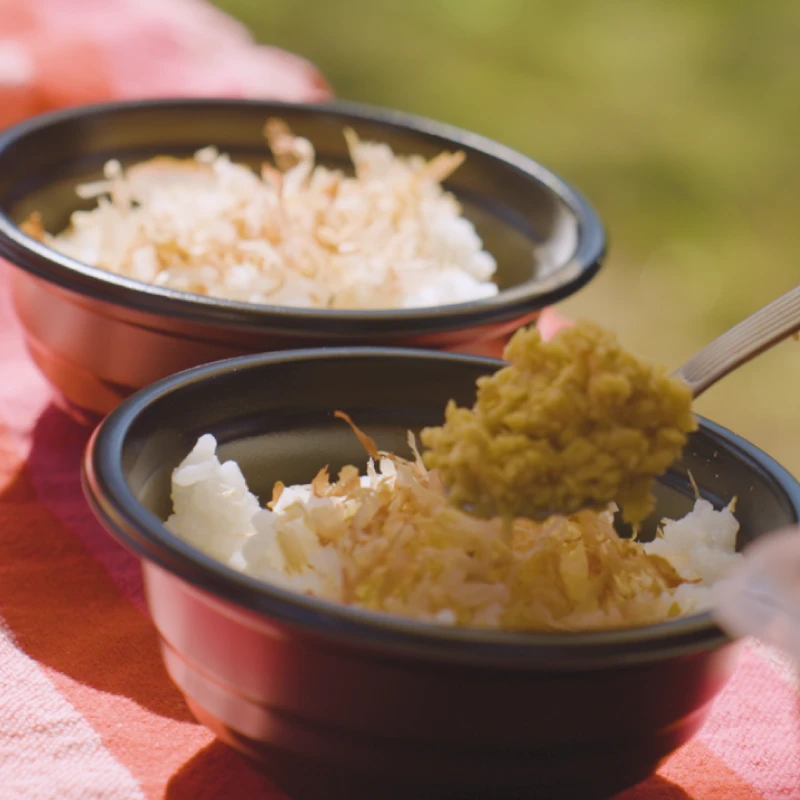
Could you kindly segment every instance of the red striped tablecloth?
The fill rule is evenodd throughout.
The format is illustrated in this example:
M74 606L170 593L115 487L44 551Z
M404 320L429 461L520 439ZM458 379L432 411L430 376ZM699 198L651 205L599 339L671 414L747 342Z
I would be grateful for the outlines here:
M9 302L3 271L0 275L0 798L47 800L166 798L181 800L239 797L254 800L278 800L283 795L195 721L162 668L155 635L144 604L138 563L107 536L92 517L81 495L78 464L88 434L53 405L50 391L27 357ZM624 800L667 799L773 800L800 797L800 727L798 723L798 687L794 670L772 652L751 643L733 680L716 702L711 717L697 738L675 754L654 777L623 795Z

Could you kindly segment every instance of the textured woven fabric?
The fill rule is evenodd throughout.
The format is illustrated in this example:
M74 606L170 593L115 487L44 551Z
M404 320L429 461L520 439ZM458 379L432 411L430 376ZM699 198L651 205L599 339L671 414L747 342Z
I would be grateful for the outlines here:
M277 48L257 45L245 27L202 0L0 0L0 128L42 111L80 104L111 100L185 96L231 96L314 102L330 98L330 88L318 70L304 59Z
M196 722L162 668L154 631L144 605L138 562L109 538L92 517L79 488L79 460L88 434L53 405L51 392L27 356L7 296L4 264L0 286L0 635L0 798L35 798L39 800L90 798L174 798L193 800L241 796L258 800L278 800L283 795ZM730 685L716 701L711 717L698 736L670 759L655 777L621 795L624 800L707 800L771 800L800 797L800 733L796 677L793 668L770 651L752 643Z

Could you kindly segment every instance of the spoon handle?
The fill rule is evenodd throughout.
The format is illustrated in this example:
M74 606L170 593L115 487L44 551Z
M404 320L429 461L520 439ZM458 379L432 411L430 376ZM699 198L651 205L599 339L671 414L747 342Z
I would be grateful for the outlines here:
M733 370L800 330L800 285L767 305L724 333L694 355L674 373L686 382L696 397Z

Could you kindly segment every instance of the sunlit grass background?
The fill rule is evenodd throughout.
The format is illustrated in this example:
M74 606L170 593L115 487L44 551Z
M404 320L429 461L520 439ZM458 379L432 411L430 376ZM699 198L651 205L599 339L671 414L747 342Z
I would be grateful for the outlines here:
M673 367L731 324L800 281L800 2L796 0L550 0L221 0L218 4L248 24L258 39L304 54L323 70L339 96L420 113L486 134L540 160L583 190L603 216L610 234L610 256L602 276L563 307L567 313L592 317L616 330L631 348ZM757 443L800 476L800 344L790 341L728 379L699 401L698 410Z

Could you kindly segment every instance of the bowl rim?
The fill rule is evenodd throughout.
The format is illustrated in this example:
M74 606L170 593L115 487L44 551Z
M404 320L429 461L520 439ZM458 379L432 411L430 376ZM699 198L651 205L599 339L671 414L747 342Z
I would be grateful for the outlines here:
M511 632L449 627L359 609L303 595L253 579L211 558L169 532L158 517L139 503L127 485L120 457L129 429L149 406L188 385L209 382L232 372L261 369L274 364L336 358L426 359L430 361L468 364L496 369L507 363L499 359L406 348L351 347L347 348L319 348L243 356L195 367L161 380L126 399L95 430L87 446L82 465L82 485L90 507L112 536L129 550L206 594L267 619L320 638L382 652L474 665L545 669L585 670L604 666L634 665L713 649L730 641L707 612L642 627L575 633ZM791 502L796 518L800 520L800 483L765 452L721 426L699 416L701 431L757 468Z
M402 128L411 133L436 136L455 146L470 148L516 169L551 193L567 207L578 224L577 242L571 258L551 273L499 291L495 296L464 303L409 309L377 310L311 309L255 304L204 296L143 283L79 262L50 248L23 233L4 210L0 209L0 255L21 269L65 289L136 310L196 321L217 323L239 328L259 328L270 322L301 330L327 327L334 331L355 325L385 332L408 333L409 327L448 330L507 320L556 302L583 287L601 268L606 252L606 232L598 214L581 193L545 166L505 145L475 133L424 117L373 105L340 100L317 103L291 103L280 101L206 97L202 98L166 98L91 104L42 114L12 126L0 134L0 159L17 143L44 130L83 120L101 119L123 113L203 108L224 113L227 108L263 109L264 117L286 110L310 114L322 114L347 120Z

